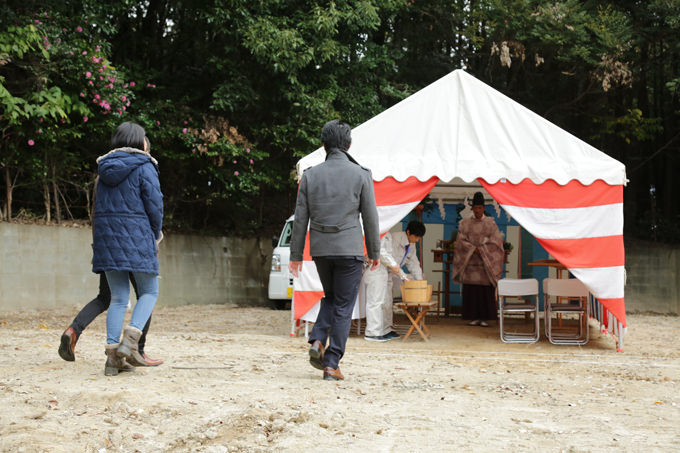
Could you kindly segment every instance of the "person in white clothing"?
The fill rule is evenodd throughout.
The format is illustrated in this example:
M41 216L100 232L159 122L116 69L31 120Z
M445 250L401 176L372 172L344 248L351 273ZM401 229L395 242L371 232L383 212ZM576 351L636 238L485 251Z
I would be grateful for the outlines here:
M392 329L393 312L392 301L393 275L402 280L423 280L422 269L416 253L416 244L424 235L426 230L424 224L418 221L411 221L404 232L387 232L382 239L380 245L380 266L374 270L367 270L364 275L364 281L366 285L366 320L365 339L369 341L377 341L382 342L390 340L401 336ZM410 273L406 274L402 269L404 265Z

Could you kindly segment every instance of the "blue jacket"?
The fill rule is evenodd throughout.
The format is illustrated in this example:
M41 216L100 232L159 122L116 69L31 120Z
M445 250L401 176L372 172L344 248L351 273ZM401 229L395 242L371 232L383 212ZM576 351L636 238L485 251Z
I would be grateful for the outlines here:
M163 212L163 199L160 187L156 160L148 154L133 148L118 148L98 158L98 178L95 203L93 229L93 272L116 270L158 274L157 241L161 236Z

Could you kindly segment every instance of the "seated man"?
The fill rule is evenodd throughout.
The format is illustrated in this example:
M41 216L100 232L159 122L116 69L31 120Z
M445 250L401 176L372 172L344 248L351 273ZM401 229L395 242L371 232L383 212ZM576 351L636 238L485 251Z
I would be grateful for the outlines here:
M404 232L386 233L381 241L380 258L381 265L374 271L369 270L365 272L364 279L366 286L366 322L365 339L369 341L385 342L400 336L392 330L393 311L392 300L393 274L403 280L423 280L422 268L417 257L415 244L424 236L426 229L422 222L416 221L411 221ZM401 268L405 265L409 271L407 275Z

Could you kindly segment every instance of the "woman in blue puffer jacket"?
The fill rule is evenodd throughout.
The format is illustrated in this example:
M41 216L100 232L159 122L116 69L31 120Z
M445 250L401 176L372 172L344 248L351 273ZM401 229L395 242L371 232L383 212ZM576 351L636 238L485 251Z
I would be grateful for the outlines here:
M97 159L98 173L93 228L93 272L105 272L111 292L111 301L106 320L107 335L105 375L116 375L120 371L131 368L128 364L144 366L144 359L138 352L138 342L143 328L152 312L158 296L158 243L162 237L163 199L160 187L157 161L149 155L144 129L136 123L126 122L118 126L111 138L111 151ZM124 329L122 342L120 337L129 296L129 272L133 273L138 285L139 297L132 314L130 325Z

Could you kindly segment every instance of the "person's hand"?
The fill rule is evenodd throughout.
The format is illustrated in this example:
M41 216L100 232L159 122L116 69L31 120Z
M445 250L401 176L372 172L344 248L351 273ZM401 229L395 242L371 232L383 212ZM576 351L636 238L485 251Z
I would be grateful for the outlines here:
M302 268L302 261L290 261L289 264L289 272L296 278L298 278Z
M370 270L373 271L377 269L380 265L380 260L378 259L369 259L368 262L369 262Z

